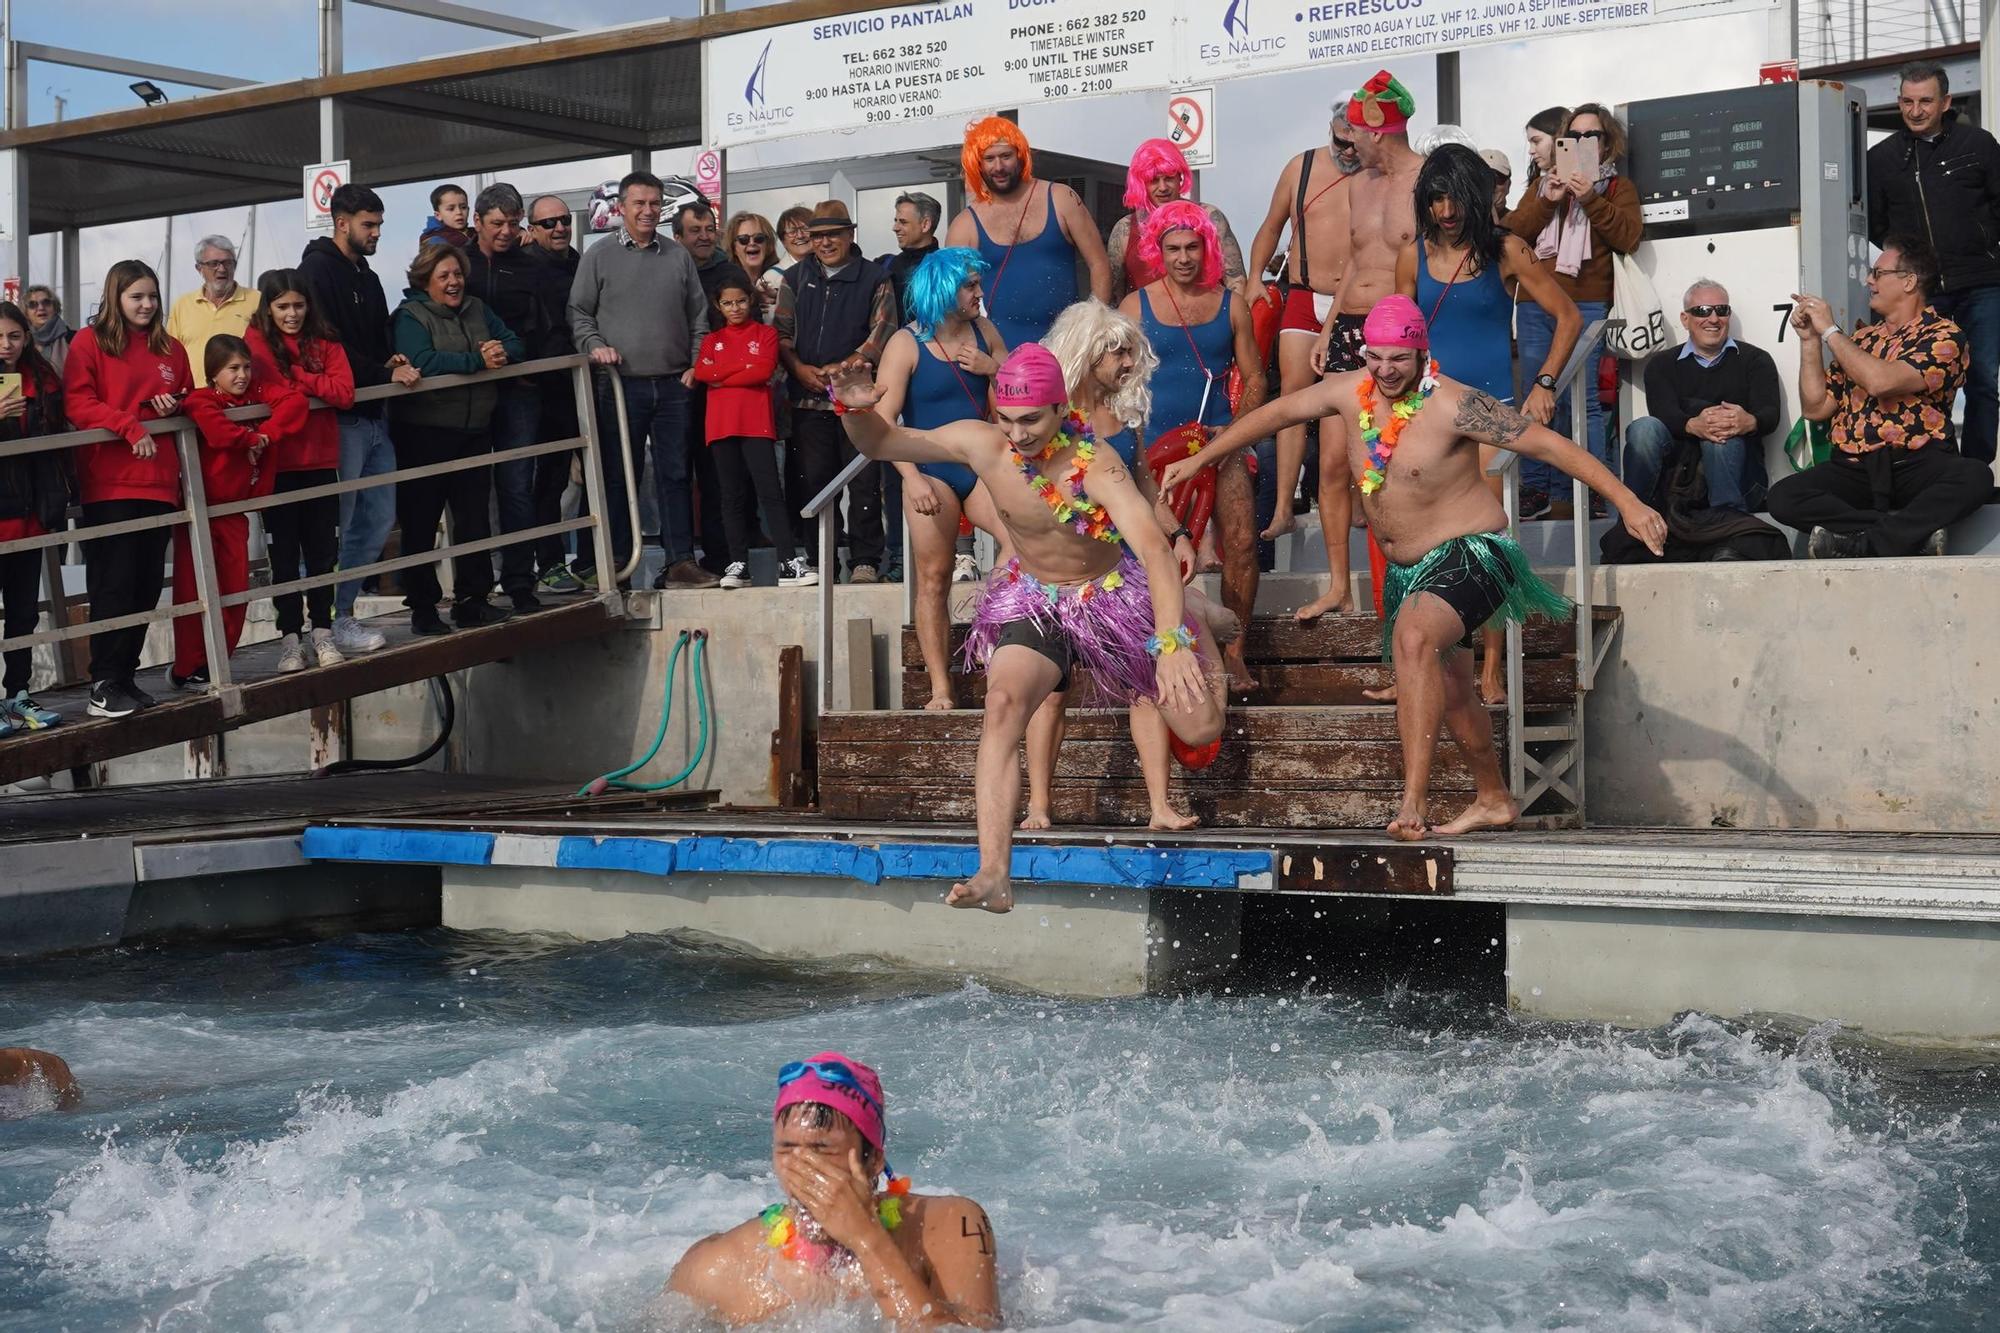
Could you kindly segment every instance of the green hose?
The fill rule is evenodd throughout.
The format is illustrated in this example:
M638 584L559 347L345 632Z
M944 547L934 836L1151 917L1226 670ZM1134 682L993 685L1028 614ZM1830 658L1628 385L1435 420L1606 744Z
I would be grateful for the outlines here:
M612 787L630 791L649 792L667 789L688 779L700 764L708 744L710 720L705 681L705 630L680 632L670 655L663 694L663 709L658 730L651 746L636 762L595 779L576 792L578 798L597 795ZM692 756L684 768L670 779L654 782L637 782L624 780L631 774L646 766L660 750L668 730L673 704L675 679L679 657L692 638L694 645L692 666L699 723L698 743Z

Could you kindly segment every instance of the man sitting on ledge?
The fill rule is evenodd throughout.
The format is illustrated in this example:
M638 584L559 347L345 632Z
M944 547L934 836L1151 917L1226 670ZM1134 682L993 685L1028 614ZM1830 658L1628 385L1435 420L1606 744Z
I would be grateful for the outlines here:
M1689 340L1678 349L1658 352L1645 363L1644 382L1650 415L1636 419L1625 429L1625 481L1642 500L1660 506L1657 484L1679 446L1698 446L1710 506L1752 513L1762 506L1768 485L1763 456L1763 439L1778 427L1781 411L1780 381L1769 353L1729 336L1731 308L1727 291L1713 280L1699 279L1687 289L1680 318Z
M1770 513L1786 525L1808 533L1807 554L1815 558L1944 554L1944 528L1981 507L1993 487L1990 465L1958 454L1950 437L1949 410L1967 371L1962 331L1928 304L1938 273L1929 249L1915 238L1890 236L1866 278L1876 323L1860 325L1852 336L1837 328L1827 302L1815 295L1796 295L1792 323L1800 338L1800 396L1807 419L1830 422L1835 453L1828 461L1779 481L1769 492ZM1833 351L1833 368L1824 366L1823 348Z

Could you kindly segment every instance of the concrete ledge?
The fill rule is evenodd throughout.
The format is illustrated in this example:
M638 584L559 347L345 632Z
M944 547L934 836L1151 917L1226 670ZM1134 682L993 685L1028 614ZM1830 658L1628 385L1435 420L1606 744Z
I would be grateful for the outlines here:
M127 837L106 837L59 842L0 845L0 956L26 956L114 944L121 938L134 883L133 845Z
M134 849L135 877L140 882L183 879L201 876L296 868L308 864L295 834L223 839L209 841L141 844Z

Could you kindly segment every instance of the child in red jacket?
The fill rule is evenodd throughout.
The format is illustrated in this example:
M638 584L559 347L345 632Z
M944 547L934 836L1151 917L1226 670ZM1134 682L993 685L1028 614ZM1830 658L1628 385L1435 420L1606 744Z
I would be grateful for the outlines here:
M259 302L246 334L258 382L291 383L305 395L330 405L310 411L303 431L285 434L266 422L274 446L264 465L275 473L275 493L284 494L338 482L339 434L335 410L353 407L356 385L344 350L311 302L297 270L267 271L259 280ZM274 584L299 579L302 560L307 577L333 572L338 563L339 495L308 498L263 511ZM273 596L278 630L284 638L280 670L304 666L303 634L307 609L311 617L311 651L318 665L329 666L344 660L333 638L335 587L329 585Z
M719 586L732 589L749 586L747 568L752 494L779 557L778 580L781 586L816 585L819 576L798 554L776 463L774 416L770 383L777 364L776 331L755 319L756 297L742 282L726 280L716 295L726 325L705 337L691 374L708 388L704 432L716 464L729 562Z
M273 479L268 456L272 438L303 430L307 413L305 397L285 381L255 381L249 346L234 335L216 334L207 341L204 360L208 385L189 394L182 407L199 428L203 499L211 508L270 493ZM238 513L215 517L207 523L219 597L248 589L248 514ZM175 657L169 680L176 689L204 689L211 681L202 615L184 613L173 618ZM196 600L196 587L192 543L185 534L175 543L174 582L176 606ZM247 605L240 603L223 607L226 648L232 655L240 640ZM249 422L230 420L227 411L260 403L271 407L270 418Z
M70 345L63 372L66 413L74 430L104 429L121 438L77 447L76 461L85 527L172 514L180 503L180 465L174 438L150 435L141 422L173 415L193 385L186 351L163 327L157 275L142 261L122 260L109 269L98 314ZM157 527L84 541L90 619L94 622L154 610L162 590L170 527ZM92 689L87 714L116 719L157 702L135 684L148 627L141 624L94 634L91 640Z

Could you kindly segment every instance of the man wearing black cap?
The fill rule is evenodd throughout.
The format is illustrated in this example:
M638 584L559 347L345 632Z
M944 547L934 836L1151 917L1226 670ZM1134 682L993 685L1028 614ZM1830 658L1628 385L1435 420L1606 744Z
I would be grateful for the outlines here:
M787 271L779 295L775 322L794 412L794 427L787 463L787 485L793 505L803 508L856 456L834 412L827 390L832 371L855 358L876 365L897 323L897 303L892 281L879 266L863 258L854 247L855 226L844 203L831 199L815 207L810 223L813 253ZM867 468L847 487L846 537L849 545L849 582L877 583L884 547L880 478ZM822 578L832 579L835 571L823 570Z

